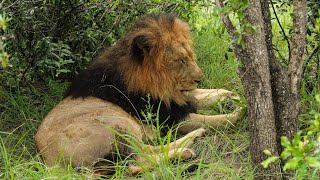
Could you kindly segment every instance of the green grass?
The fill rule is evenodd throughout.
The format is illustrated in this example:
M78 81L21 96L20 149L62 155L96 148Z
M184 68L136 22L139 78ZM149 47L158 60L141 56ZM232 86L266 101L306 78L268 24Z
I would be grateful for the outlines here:
M234 57L232 52L230 52L230 43L228 35L225 33L219 36L214 35L214 27L209 26L200 33L196 34L194 39L195 49L198 59L198 63L204 74L203 82L200 85L200 87L207 88L223 88L229 90L235 91L241 93L243 88L242 88L240 80L237 74L237 70L238 64Z
M63 93L68 84L53 81L49 81L48 85L35 87L31 85L22 88L18 91L13 92L9 90L0 89L0 159L0 179L87 179L93 177L91 171L86 169L79 170L68 167L62 168L58 166L50 167L45 166L36 152L34 139L34 135L37 128L46 114L62 99ZM205 137L199 138L193 147L197 153L198 157L192 160L184 162L180 161L173 163L165 157L152 171L148 171L141 175L142 179L253 179L253 169L251 165L248 147L249 145L249 134L247 128L248 126L245 117L234 127L229 127L218 129L212 129L207 133ZM213 25L207 27L200 32L194 35L195 50L198 57L198 63L204 73L204 80L199 86L203 88L223 88L237 93L243 96L243 89L237 74L237 62L230 51L228 36L224 33L217 36L216 30ZM127 171L126 164L130 159L118 163L118 167L116 172L111 178L117 179L132 178ZM230 102L225 103L218 103L212 106L212 109L207 109L205 113L215 114L225 112ZM176 138L174 131L156 143L163 145ZM199 168L195 171L189 174L182 173L192 164L198 164Z
M48 111L53 108L56 103L61 99L66 86L66 84L50 81L47 86L47 88L37 88L30 85L29 87L19 88L21 90L14 92L0 88L0 111L2 112L0 115L0 160L0 179L21 179L21 177L45 177L47 171L46 167L42 164L36 152L35 146L34 135L37 128Z

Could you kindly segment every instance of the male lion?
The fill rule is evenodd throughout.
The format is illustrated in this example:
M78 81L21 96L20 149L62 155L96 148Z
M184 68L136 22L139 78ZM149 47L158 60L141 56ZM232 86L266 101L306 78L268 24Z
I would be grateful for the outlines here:
M61 102L47 115L36 133L36 141L37 147L45 163L50 166L56 163L71 163L72 167L85 166L97 168L107 164L111 161L115 161L117 152L124 156L134 155L136 160L144 163L145 168L133 163L129 164L129 169L132 174L136 174L153 167L146 159L134 151L139 148L150 157L154 157L157 161L165 153L167 157L172 158L178 157L185 159L195 156L194 152L190 147L196 138L204 134L203 123L214 127L230 123L235 123L239 115L238 111L228 114L211 116L196 114L196 106L204 106L218 100L228 97L237 98L232 92L221 89L196 89L197 84L201 81L203 74L197 65L195 56L193 51L189 28L187 24L173 15L148 15L136 21L125 37L112 47L108 49L73 81L65 99ZM179 123L178 132L186 135L168 145L170 150L162 153L160 147L142 144L145 140L154 134L154 125L145 122L141 112L145 112L148 106L148 111L159 114L158 122L169 127ZM129 135L140 143L131 149L128 140L124 135ZM61 155L66 162L61 161ZM106 170L100 173L110 173Z

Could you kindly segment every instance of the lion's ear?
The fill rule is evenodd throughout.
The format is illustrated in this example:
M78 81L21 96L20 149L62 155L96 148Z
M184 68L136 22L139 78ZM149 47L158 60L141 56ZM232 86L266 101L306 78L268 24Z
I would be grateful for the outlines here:
M133 40L131 46L132 55L134 59L138 61L138 62L142 64L144 59L146 55L148 55L152 47L152 40L148 39L146 36L142 35L137 35Z

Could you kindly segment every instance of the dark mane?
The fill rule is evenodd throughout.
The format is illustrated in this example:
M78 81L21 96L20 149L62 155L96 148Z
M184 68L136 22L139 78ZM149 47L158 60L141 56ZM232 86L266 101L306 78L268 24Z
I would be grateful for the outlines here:
M141 112L145 112L149 103L152 107L151 111L155 114L159 111L159 118L160 124L163 123L169 126L171 126L185 118L190 112L196 112L196 105L191 101L184 105L179 105L171 100L169 105L160 102L162 100L154 97L148 97L148 93L134 92L136 91L129 90L125 82L123 71L120 64L124 61L131 61L135 58L127 59L128 51L135 56L141 56L141 52L137 51L137 48L128 44L128 38L125 37L117 43L117 44L106 51L85 70L77 76L66 93L66 96L70 96L74 98L85 98L89 96L93 96L113 103L121 107L127 112L141 120L145 119L141 116ZM144 20L152 18L157 20L158 16L149 16L136 22L136 24L132 27L136 27L143 23ZM174 16L168 16L169 23L174 23ZM144 43L144 39L138 39L136 38L139 43ZM141 66L141 62L136 61L137 65Z

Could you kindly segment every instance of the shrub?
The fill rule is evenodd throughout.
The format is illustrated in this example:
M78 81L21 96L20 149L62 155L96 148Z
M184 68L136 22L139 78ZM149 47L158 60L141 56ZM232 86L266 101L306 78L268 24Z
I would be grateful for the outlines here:
M7 32L14 35L14 39L7 43L7 50L12 57L11 60L12 68L4 70L3 75L7 80L5 86L16 87L22 84L38 82L46 82L50 79L60 79L67 80L71 78L90 61L95 57L104 46L108 46L112 44L121 37L126 30L127 26L137 17L147 13L164 12L175 12L188 20L195 11L195 4L199 4L198 0L188 2L180 0L173 1L165 0L145 0L129 1L117 0L113 1L83 0L73 0L69 1L59 0L27 1L18 1L8 0L3 2L2 9L11 18L10 25Z
M308 121L308 125L305 129L301 130L295 135L293 140L291 141L285 136L281 137L281 144L284 148L280 156L272 156L268 150L265 150L265 153L270 156L270 157L261 163L265 167L281 158L282 160L286 160L285 164L283 168L284 171L291 170L296 170L297 179L312 179L319 176L320 164L320 111L311 110L310 114L313 118ZM316 105L320 106L320 96L319 94L315 96Z

